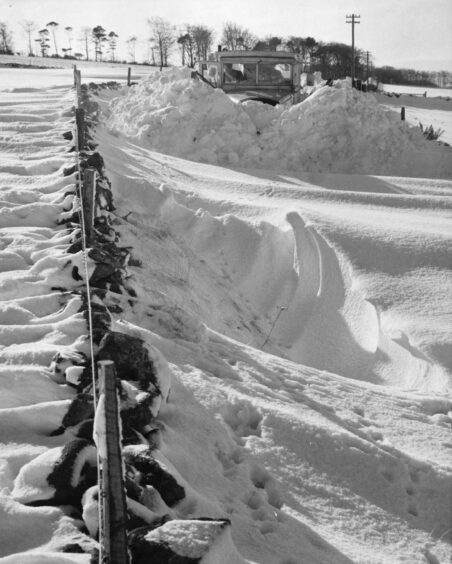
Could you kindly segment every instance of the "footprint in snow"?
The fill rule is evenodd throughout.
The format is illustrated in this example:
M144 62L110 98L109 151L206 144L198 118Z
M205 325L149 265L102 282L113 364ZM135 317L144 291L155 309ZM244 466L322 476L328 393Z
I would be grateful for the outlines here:
M237 400L226 406L222 413L223 419L232 429L238 438L245 437L252 435L257 436L261 436L261 427L262 415L256 407L246 400Z

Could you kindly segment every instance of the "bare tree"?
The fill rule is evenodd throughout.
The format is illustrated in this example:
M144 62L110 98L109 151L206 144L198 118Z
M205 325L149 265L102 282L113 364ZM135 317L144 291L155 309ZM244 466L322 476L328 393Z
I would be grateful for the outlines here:
M193 47L195 52L195 56L197 60L206 60L211 49L213 41L213 31L210 29L202 25L192 25L194 26L189 26L188 30L193 42ZM190 66L194 66L193 58Z
M20 24L22 28L23 28L28 40L28 55L30 56L34 56L34 52L32 44L32 33L37 30L37 25L34 21L30 20L25 20Z
M83 27L81 30L81 34L79 40L82 45L83 45L83 49L85 53L86 60L89 60L89 43L92 38L92 29L88 27Z
M136 61L135 50L136 49L137 37L135 36L131 36L127 41L126 39L126 43L128 47L128 51L133 63L137 62Z
M150 63L154 66L156 66L155 52L156 47L154 41L151 37L148 41L148 60L149 60L153 61Z
M168 66L168 59L171 49L175 42L175 40L173 28L169 22L160 17L155 17L147 21L150 27L151 35L150 40L153 41L158 50L160 66L160 70L164 66Z
M247 49L251 49L256 42L257 41L255 37L249 30L231 22L226 22L223 26L223 30L221 40L222 44L229 50Z
M60 25L56 22L52 21L45 25L48 29L49 27L52 29L52 33L54 44L55 55L58 57L58 51L57 47L55 29Z

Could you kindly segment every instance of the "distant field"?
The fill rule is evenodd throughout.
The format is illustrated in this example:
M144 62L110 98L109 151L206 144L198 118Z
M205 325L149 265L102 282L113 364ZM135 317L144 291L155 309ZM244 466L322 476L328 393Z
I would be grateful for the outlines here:
M442 88L431 88L421 87L402 85L388 84L384 84L382 89L386 92L390 92L402 94L411 94L417 96L423 96L426 91L427 93L427 97L447 97L452 98L452 89Z
M60 68L72 68L74 64L81 68L87 67L114 68L132 66L136 67L149 68L141 65L133 65L130 63L125 64L106 62L83 61L68 59L58 59L49 57L45 58L39 57L31 57L8 55L0 55L0 64L19 64L33 66Z
M140 65L104 63L89 61L79 61L64 59L12 56L0 55L0 90L34 89L48 87L67 87L73 84L73 67L75 63L82 73L82 81L104 82L109 80L120 81L126 81L128 67L132 67L132 79L136 80L150 73L154 67ZM2 66L10 63L24 65L24 67L14 68ZM31 68L33 66L47 67L44 72L43 69Z

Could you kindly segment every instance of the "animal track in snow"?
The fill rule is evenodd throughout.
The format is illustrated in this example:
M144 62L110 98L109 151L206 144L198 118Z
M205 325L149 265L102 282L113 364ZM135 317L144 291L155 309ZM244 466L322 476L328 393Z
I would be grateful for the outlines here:
M250 478L256 488L265 490L268 502L271 505L278 509L280 509L283 504L283 496L276 481L266 469L256 464L253 464L250 469Z
M235 400L234 402L226 406L222 413L223 419L233 430L238 437L246 437L252 435L261 436L260 424L262 419L262 415L256 407L246 400Z
M246 502L251 511L253 519L260 522L259 526L259 530L263 535L276 531L278 526L278 514L274 508L279 509L283 503L282 496L276 482L268 472L258 465L254 464L250 470L250 477L256 489L251 493Z

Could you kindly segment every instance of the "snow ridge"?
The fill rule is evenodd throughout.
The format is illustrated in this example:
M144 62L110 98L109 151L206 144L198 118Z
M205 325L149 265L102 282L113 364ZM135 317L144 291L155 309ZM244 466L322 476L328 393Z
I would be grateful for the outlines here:
M394 174L406 176L452 178L450 150L425 140L418 128L410 128L392 112L383 110L372 94L361 93L352 88L349 81L336 81L332 87L325 86L318 89L301 103L288 108L281 106L272 107L258 102L235 103L223 91L191 78L189 69L171 68L161 73L153 72L149 77L111 102L107 124L110 129L140 141L144 146L168 154L206 163L246 168L260 168L289 171L377 174Z

